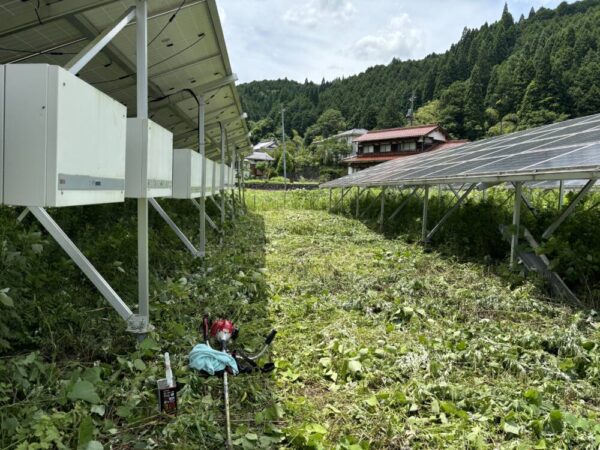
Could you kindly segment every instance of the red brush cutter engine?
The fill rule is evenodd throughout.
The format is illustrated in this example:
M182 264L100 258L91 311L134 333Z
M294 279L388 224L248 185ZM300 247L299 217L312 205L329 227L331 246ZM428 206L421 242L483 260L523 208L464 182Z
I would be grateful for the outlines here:
M212 323L210 330L210 336L215 339L220 343L222 347L225 347L229 341L236 338L238 334L238 329L231 321L224 319L218 319Z

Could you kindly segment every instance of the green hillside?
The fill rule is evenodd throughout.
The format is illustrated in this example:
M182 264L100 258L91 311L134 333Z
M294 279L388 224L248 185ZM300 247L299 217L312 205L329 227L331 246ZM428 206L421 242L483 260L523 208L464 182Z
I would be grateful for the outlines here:
M244 108L255 123L253 135L255 140L277 131L281 103L286 104L286 125L303 135L324 111L331 108L340 110L349 127L376 128L394 127L404 123L411 93L416 93L418 111L417 120L421 122L439 122L455 137L474 139L600 111L600 0L585 0L572 4L563 3L553 10L543 8L515 21L507 7L498 22L484 25L478 29L465 29L460 40L443 54L432 54L419 61L393 61L387 65L377 65L358 75L319 84L310 82L300 83L288 80L257 81L239 86Z

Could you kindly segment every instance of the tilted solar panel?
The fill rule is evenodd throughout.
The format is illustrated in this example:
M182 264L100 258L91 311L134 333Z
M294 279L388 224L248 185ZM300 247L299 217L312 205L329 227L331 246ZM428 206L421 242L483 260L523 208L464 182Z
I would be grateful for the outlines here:
M579 118L466 144L458 147L403 157L375 166L345 177L323 184L324 188L360 186L423 185L474 182L535 181L552 180L587 179L600 177L600 114Z

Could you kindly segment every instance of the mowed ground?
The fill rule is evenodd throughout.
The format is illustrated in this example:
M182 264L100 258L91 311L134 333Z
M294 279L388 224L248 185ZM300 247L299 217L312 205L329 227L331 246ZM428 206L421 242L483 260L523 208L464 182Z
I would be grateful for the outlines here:
M274 211L261 212L265 227L267 279L271 287L270 316L277 328L275 392L286 428L287 441L299 448L594 448L599 444L600 378L598 319L593 312L576 310L550 301L533 285L506 274L505 279L491 273L484 265L456 261L399 240L388 240L357 221L318 211Z

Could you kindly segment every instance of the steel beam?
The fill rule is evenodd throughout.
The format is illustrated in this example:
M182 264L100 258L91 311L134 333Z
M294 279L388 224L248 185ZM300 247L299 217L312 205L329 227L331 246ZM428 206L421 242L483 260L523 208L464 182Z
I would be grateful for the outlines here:
M221 183L220 184L220 200L221 204L220 211L220 216L221 228L224 229L225 219L225 166L226 146L229 144L226 138L226 131L225 127L221 122L221 132L220 163L221 163L220 170Z
M131 7L120 17L113 26L106 29L100 34L86 45L83 49L64 66L66 70L75 75L97 55L121 30L136 17L136 7Z
M147 72L148 62L147 39L147 0L136 0L136 72L137 90L136 88L137 118L148 119L148 85ZM138 198L137 202L138 262L138 313L146 323L149 323L149 257L148 242L149 238L148 225L148 198ZM145 162L141 167L146 167Z
M112 288L96 269L47 212L46 210L40 207L29 207L30 211L60 246L69 256L109 303L116 311L123 320L129 321L134 314L127 305Z
M514 186L515 188L514 202L513 213L513 218L511 236L511 245L510 266L513 270L516 266L517 262L518 246L519 242L520 222L521 205L522 195L522 182L516 182Z
M185 246L195 258L198 256L198 252L192 243L187 237L164 210L160 205L154 198L147 199L150 204L159 214L162 218L169 226L175 233Z
M448 219L460 206L467 198L468 196L475 187L475 184L472 184L458 199L456 202L446 213L434 227L429 233L424 240L425 242L429 242L432 238L442 226Z
M550 225L543 234L542 237L544 239L548 239L556 230L573 212L575 208L579 203L591 189L594 185L597 179L591 179L586 184L574 199L570 203L569 205L558 218L555 222Z
M564 182L565 181L561 180L559 182L559 190L558 205L558 209L561 210L563 206L564 202Z
M415 195L419 188L420 187L415 187L412 191L397 208L388 218L388 220L393 220L396 216L408 203L411 198Z
M386 187L383 187L381 192L381 196L379 222L380 232L383 232L385 216L384 214L385 208L385 197Z
M199 124L198 137L199 151L202 158L201 187L201 195L199 203L200 207L200 239L199 256L203 258L206 253L206 174L206 166L205 133L205 99L203 95L198 97L199 103Z
M429 186L425 186L424 189L423 207L422 218L422 241L426 242L427 232L428 213L429 193Z

